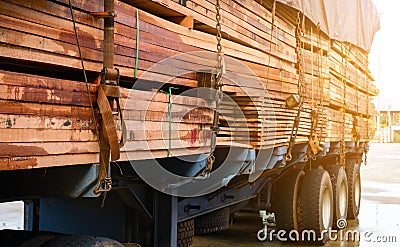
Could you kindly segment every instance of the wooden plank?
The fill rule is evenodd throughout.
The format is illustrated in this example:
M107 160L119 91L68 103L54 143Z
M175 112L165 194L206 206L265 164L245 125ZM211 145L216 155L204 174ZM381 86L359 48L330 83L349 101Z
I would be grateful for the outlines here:
M6 158L0 159L0 170L18 170L23 169L42 168L60 166L64 166L80 164L97 163L99 158L97 154L68 154L66 155L60 155L38 156L29 157L11 158ZM161 150L147 151L138 150L136 151L122 152L120 161L137 160L151 159L158 158L162 158L167 156L167 150ZM209 147L202 147L204 148L186 149L182 149L172 150L172 156L179 156L193 154L197 154L206 153L210 151Z

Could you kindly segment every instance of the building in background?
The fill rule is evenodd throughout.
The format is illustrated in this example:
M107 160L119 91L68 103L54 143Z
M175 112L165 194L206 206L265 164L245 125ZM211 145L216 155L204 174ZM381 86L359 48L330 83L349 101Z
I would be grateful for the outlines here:
M385 97L385 98L380 97L379 99L378 108L377 125L376 140L380 142L400 142L400 100L397 98L389 98Z

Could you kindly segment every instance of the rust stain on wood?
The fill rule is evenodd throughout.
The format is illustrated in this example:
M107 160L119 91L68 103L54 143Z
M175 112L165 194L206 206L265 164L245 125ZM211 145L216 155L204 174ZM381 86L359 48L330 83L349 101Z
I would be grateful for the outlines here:
M24 92L22 96L22 100L36 102L36 101L41 102L45 102L49 101L49 94L48 90L46 90L38 88L25 88Z
M182 120L187 121L200 121L204 123L208 123L207 122L211 123L212 119L210 115L207 115L207 113L210 114L211 110L211 109L200 107L201 108L196 108L192 109L188 112L182 117ZM176 114L181 116L182 113L179 112Z
M195 130L191 130L191 137L190 141L191 139L191 144L192 144L196 143L198 138L199 132L199 130L197 129L193 129Z
M100 49L102 48L99 42L96 42L96 40L94 36L89 33L83 31L78 29L79 37L79 41L81 46L84 47ZM67 41L67 40L71 42L71 43L75 43L76 42L75 38L75 34L73 33L69 30L61 31L59 35L58 40ZM65 53L73 56L78 54L78 50L73 45L72 47L70 43L60 43L60 44L64 50ZM69 15L69 10L66 10L68 13Z
M0 170L13 170L30 169L35 167L38 166L38 163L36 158L31 157L27 157L23 158L19 157L17 158L8 158L0 159Z
M31 146L14 145L8 144L0 144L0 157L8 158L17 157L35 156L38 155L48 155L48 152L42 148L41 147Z
M87 149L75 147L72 147L74 148L70 148L72 149L64 154L70 154L85 153L89 153L89 150Z

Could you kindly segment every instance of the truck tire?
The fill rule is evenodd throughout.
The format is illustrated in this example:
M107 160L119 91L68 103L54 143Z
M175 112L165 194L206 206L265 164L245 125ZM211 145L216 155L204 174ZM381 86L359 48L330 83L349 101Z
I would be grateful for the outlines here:
M61 235L51 239L41 246L44 247L123 247L123 246L120 242L107 238L100 237L96 237L81 235Z
M348 213L347 218L350 219L356 219L358 216L360 208L361 192L361 186L360 169L360 165L355 163L357 162L352 160L347 164L346 165L346 170L348 182Z
M348 183L345 168L338 165L328 166L327 170L330 176L333 190L334 205L333 214L333 228L339 228L338 224L340 220L346 220L348 211ZM340 230L344 227L340 226Z
M194 223L195 221L195 235L206 234L221 231L226 229L229 227L230 219L230 209L227 207L195 218Z
M292 169L275 183L273 192L271 197L271 201L273 209L276 215L276 226L278 230L284 230L288 232L292 230L298 230L298 221L297 217L298 213L297 211L299 200L298 202L298 197L300 189L301 182L306 172L296 169Z
M38 235L32 238L20 245L18 246L21 247L35 247L42 246L46 243L52 239L56 237L56 235L48 234L44 234L42 235Z
M193 244L194 232L194 219L191 219L186 221L180 222L178 223L177 236L177 247L188 247L192 245Z
M57 233L45 232L36 232L24 230L1 230L0 233L0 246L15 247L36 247L40 246L56 236L61 235Z
M301 185L299 199L299 216L298 214L299 231L300 241L311 242L318 244L323 244L327 242L329 235L323 231L327 231L332 227L333 215L333 194L331 180L328 172L322 169L313 169L305 174ZM313 231L316 236L306 237L302 237L306 231ZM322 237L320 233L324 233Z

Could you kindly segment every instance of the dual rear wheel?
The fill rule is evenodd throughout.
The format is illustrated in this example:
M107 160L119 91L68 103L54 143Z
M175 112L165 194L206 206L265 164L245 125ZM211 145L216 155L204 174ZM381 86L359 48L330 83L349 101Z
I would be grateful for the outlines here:
M333 228L339 228L338 224L342 220L347 220L348 210L348 181L346 173L345 168L338 165L333 166L327 166L327 170L330 176L333 190L334 205L333 216Z
M299 232L302 241L313 242L318 242L325 243L328 239L328 231L332 226L334 205L332 184L328 172L322 169L315 169L307 172L304 177L301 187L299 196L298 217ZM302 234L307 231L311 231L316 234L312 236L304 234Z
M351 161L344 167L340 167L339 165L327 166L326 169L314 169L306 172L294 169L290 171L282 178L276 182L271 200L276 214L277 229L289 232L294 229L298 234L298 239L310 242L324 243L328 241L329 233L330 229L342 229L344 220L357 218L359 211L361 194L360 167L357 163ZM309 236L310 231L315 232L316 236Z
M346 172L348 180L348 216L347 214L348 219L356 219L358 216L360 208L361 194L361 187L360 168L360 164L357 163L356 160L351 160L346 167Z

